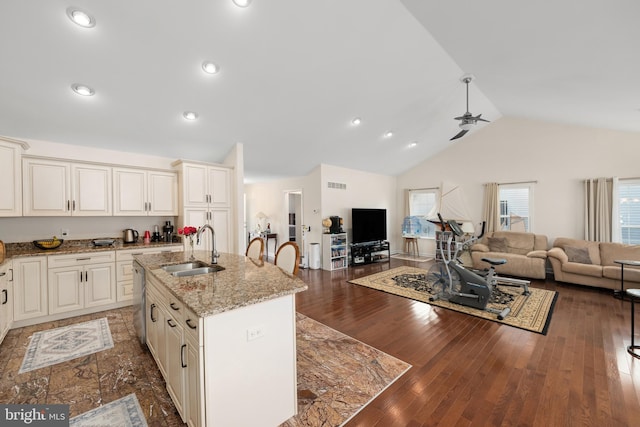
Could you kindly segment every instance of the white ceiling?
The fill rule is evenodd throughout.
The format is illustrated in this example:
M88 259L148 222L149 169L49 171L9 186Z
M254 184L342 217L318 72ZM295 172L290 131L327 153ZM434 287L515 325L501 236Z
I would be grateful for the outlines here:
M243 143L247 181L304 175L321 163L397 176L453 143L448 140L459 131L453 118L465 112L465 86L458 79L466 72L477 76L470 89L470 111L494 122L505 115L640 132L640 59L638 53L640 2L633 0L578 0L525 2L504 0L463 1L419 0L254 0L249 8L238 8L229 0L113 0L107 1L1 0L0 9L0 135L215 162L221 162L234 144ZM90 29L79 28L66 17L67 6L79 6L95 16L97 25ZM70 89L72 83L84 83L96 89L95 97L77 97ZM206 75L200 67L207 58L222 66L219 75ZM199 112L199 120L188 123L181 115L186 109ZM357 115L363 124L354 128L349 121ZM382 136L388 129L395 133L390 139ZM407 148L410 141L418 141L416 148Z

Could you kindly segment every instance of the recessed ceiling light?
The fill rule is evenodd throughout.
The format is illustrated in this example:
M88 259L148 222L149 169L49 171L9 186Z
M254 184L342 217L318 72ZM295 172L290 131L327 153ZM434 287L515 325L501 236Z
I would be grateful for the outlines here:
M251 0L233 0L234 5L235 4L239 7L248 7L251 2Z
M412 148L417 146L418 145L416 141L411 141L413 142L410 142L408 146L410 147L408 148Z
M82 84L78 84L76 83L71 85L72 90L77 94L79 95L86 96L93 96L96 92L90 87Z
M356 126L360 125L362 121L361 118L357 117L353 118L351 122L352 124L352 125Z
M392 131L388 131L384 133L384 137L386 138L389 138L393 136L393 132Z
M197 119L198 118L198 114L196 112L190 111L186 111L183 113L183 117L188 120L193 121Z
M75 7L70 7L66 9L67 16L76 24L85 28L90 28L94 27L96 23L95 18L86 12L82 10Z
M220 69L216 64L211 61L204 61L202 65L203 70L207 73L210 74L216 74L219 70Z

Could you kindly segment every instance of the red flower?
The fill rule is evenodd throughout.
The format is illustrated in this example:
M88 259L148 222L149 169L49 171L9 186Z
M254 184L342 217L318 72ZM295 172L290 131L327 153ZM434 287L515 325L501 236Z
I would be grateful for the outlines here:
M197 228L190 226L186 226L183 228L179 228L178 230L178 234L184 235L186 236L190 236L197 233Z

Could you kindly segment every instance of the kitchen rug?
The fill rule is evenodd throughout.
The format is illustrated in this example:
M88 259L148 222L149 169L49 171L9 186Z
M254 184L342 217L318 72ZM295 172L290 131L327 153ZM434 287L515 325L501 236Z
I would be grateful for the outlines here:
M522 295L522 289L498 285L497 287L503 300L495 303L490 302L489 306L502 310L506 305L512 309L510 313L504 320L498 320L496 314L443 300L430 301L429 298L442 289L427 281L428 270L406 266L395 268L371 275L348 281L350 283L368 287L445 308L515 327L546 335L557 296L557 292L553 291L529 287L531 294L527 296Z
M100 427L107 426L130 427L146 427L147 423L135 393L133 393L124 397L74 417L69 420L69 427Z
M298 385L298 414L283 423L280 427L333 427L343 425L407 371L411 365L333 329L302 314L296 312L297 379Z
M19 373L23 373L70 360L114 347L107 318L103 318L53 329L34 333L23 360Z

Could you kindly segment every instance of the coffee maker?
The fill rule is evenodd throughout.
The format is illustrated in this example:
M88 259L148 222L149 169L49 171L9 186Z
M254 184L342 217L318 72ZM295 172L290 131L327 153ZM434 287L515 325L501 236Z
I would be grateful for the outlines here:
M163 227L163 238L165 242L172 242L173 234L174 227L173 226L170 221L166 221L164 226Z
M154 231L152 234L151 241L154 242L160 242L161 240L161 238L158 225L154 225Z

